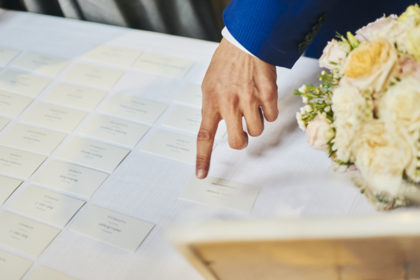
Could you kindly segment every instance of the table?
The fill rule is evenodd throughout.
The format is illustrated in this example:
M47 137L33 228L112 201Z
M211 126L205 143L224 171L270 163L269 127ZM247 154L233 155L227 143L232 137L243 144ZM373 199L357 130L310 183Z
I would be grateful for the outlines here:
M134 147L130 154L87 202L155 223L155 227L140 247L134 252L129 252L89 238L68 229L68 224L38 259L33 259L34 266L45 265L74 277L84 279L202 279L199 275L167 241L168 226L196 223L213 219L253 219L257 218L356 215L372 214L376 212L349 180L329 169L330 161L322 152L312 150L305 142L304 134L292 125L296 107L282 107L278 121L266 125L266 130L260 138L250 139L249 147L242 151L230 150L225 137L216 142L210 175L260 186L261 190L251 213L244 213L222 208L216 208L177 198L194 173L194 165L169 159L140 151L143 139ZM170 78L127 70L123 78L110 90L110 94L121 92L165 102L171 107L174 99L186 84L200 84L217 44L210 42L130 29L34 14L2 10L0 16L0 31L1 45L21 50L41 52L70 59L74 62L84 61L82 55L98 45L109 44L185 58L195 61L191 70L182 79ZM291 94L292 90L304 82L313 81L319 71L316 60L302 57L291 70L278 68L279 94L281 98ZM151 131L161 127L165 112L154 125ZM7 203L0 208L1 212L7 208ZM30 184L30 178L23 184Z

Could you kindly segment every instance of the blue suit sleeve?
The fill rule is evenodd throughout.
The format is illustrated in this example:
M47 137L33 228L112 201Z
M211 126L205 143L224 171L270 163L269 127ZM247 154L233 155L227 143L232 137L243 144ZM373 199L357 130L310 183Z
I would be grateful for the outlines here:
M271 64L286 67L292 67L295 62L319 30L325 20L328 10L333 0L233 0L225 10L223 16L225 25L236 40L249 51L261 59Z

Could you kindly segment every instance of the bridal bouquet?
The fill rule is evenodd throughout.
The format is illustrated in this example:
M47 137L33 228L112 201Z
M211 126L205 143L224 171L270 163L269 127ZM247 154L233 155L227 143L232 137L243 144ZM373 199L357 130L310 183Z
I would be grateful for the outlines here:
M405 12L399 16L394 15L380 18L357 31L355 35L348 33L344 36L339 35L326 46L320 59L320 66L328 70L321 72L320 83L317 85L307 84L296 90L295 94L301 96L305 105L297 114L298 126L304 130L311 146L326 151L337 166L344 166L362 192L380 209L391 209L397 207L420 203L420 8L417 4L407 8Z

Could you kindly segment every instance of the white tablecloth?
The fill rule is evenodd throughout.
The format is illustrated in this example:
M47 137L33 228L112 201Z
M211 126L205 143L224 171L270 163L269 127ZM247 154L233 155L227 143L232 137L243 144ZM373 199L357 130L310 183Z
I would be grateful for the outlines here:
M39 258L35 260L35 265L43 264L80 279L202 279L199 275L168 242L165 236L168 225L205 221L212 219L245 219L265 217L288 217L349 215L375 213L374 209L349 181L329 169L330 161L324 153L310 149L305 142L304 135L293 124L294 112L282 107L278 122L268 125L262 137L250 139L249 147L241 152L228 149L225 138L217 142L212 162L211 175L259 186L261 190L252 212L247 214L226 209L219 209L184 200L178 199L179 194L194 174L194 166L139 151L138 145L88 202L155 223L156 227L136 252L128 252L94 240L70 230L66 227ZM111 92L126 92L170 103L186 83L200 83L215 47L215 43L141 31L33 14L4 11L0 16L0 31L1 45L22 50L30 50L65 57L79 62L80 56L96 46L107 43L191 59L197 62L183 79L171 79L150 75L140 76L128 72ZM319 70L314 59L301 58L292 70L278 69L280 96L288 95L303 82L313 80ZM161 126L159 120L154 127Z

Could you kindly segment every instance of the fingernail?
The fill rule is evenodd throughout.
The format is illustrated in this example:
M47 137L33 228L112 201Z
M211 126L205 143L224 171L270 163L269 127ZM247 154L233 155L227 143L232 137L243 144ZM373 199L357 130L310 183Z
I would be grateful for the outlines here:
M205 174L206 175L204 170L202 169L198 169L196 172L196 178L197 176L200 180L201 179L205 178Z

